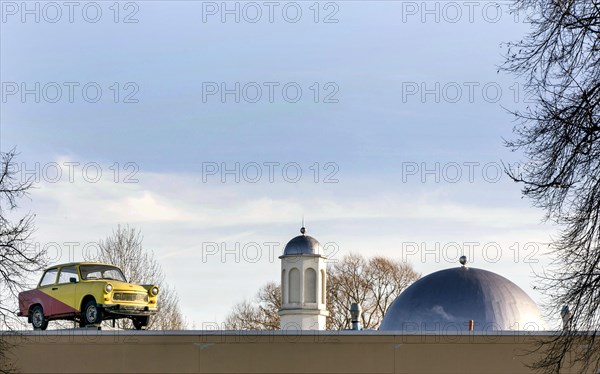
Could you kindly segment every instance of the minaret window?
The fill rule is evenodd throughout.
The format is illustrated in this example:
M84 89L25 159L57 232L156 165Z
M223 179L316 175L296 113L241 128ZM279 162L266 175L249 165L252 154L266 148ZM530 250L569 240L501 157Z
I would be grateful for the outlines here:
M287 302L287 297L288 291L286 285L287 285L286 274L286 269L282 270L281 285L281 290L282 296L281 294L282 300L282 304L286 304L288 301Z
M309 268L305 270L304 289L304 303L316 303L317 293L317 279L316 272L313 268Z
M326 302L326 283L325 270L322 269L320 272L321 274L321 303L325 304Z
M301 292L300 273L297 268L292 268L289 273L289 303L300 303L301 299Z

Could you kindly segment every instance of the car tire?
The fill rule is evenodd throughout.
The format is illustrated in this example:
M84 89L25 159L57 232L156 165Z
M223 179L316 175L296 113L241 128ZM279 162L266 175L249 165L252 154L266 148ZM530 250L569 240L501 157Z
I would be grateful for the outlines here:
M38 305L37 305L32 309L31 314L31 322L34 330L46 330L48 325L48 321L45 315L44 314L42 306Z
M95 300L91 300L87 302L82 310L81 314L80 327L84 327L88 325L93 325L101 323L102 319L102 313L96 304Z
M149 317L147 316L143 317L134 317L132 320L134 327L136 330L140 330L143 328L147 327L147 326L149 322Z

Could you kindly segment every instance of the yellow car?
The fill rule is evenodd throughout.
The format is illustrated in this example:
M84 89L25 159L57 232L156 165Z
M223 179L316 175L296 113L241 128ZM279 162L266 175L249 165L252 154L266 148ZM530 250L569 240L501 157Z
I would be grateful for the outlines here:
M19 316L27 317L35 330L46 330L49 321L61 319L79 321L81 327L98 324L105 320L128 318L132 319L134 327L139 330L147 326L151 315L157 314L157 296L160 290L154 285L139 285L128 283L122 272L118 267L108 264L87 262L57 265L46 270L40 280L36 289L26 291L19 293Z

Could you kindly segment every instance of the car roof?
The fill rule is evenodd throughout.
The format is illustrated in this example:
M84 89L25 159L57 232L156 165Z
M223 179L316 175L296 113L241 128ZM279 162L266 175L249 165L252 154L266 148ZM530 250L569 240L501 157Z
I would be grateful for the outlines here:
M115 265L98 262L72 262L70 263L58 264L47 268L47 270L54 269L62 267L76 266L81 265L106 265L108 266L119 267Z

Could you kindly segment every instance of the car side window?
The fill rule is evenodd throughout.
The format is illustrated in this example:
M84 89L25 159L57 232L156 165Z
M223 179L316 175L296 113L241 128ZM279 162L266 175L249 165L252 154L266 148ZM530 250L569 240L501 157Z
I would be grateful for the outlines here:
M40 286L45 286L50 285L55 283L57 277L58 269L50 269L44 274L40 283Z
M77 270L75 267L66 267L61 269L59 276L58 283L61 284L70 283L70 278L75 278L78 283L79 279L79 278Z

